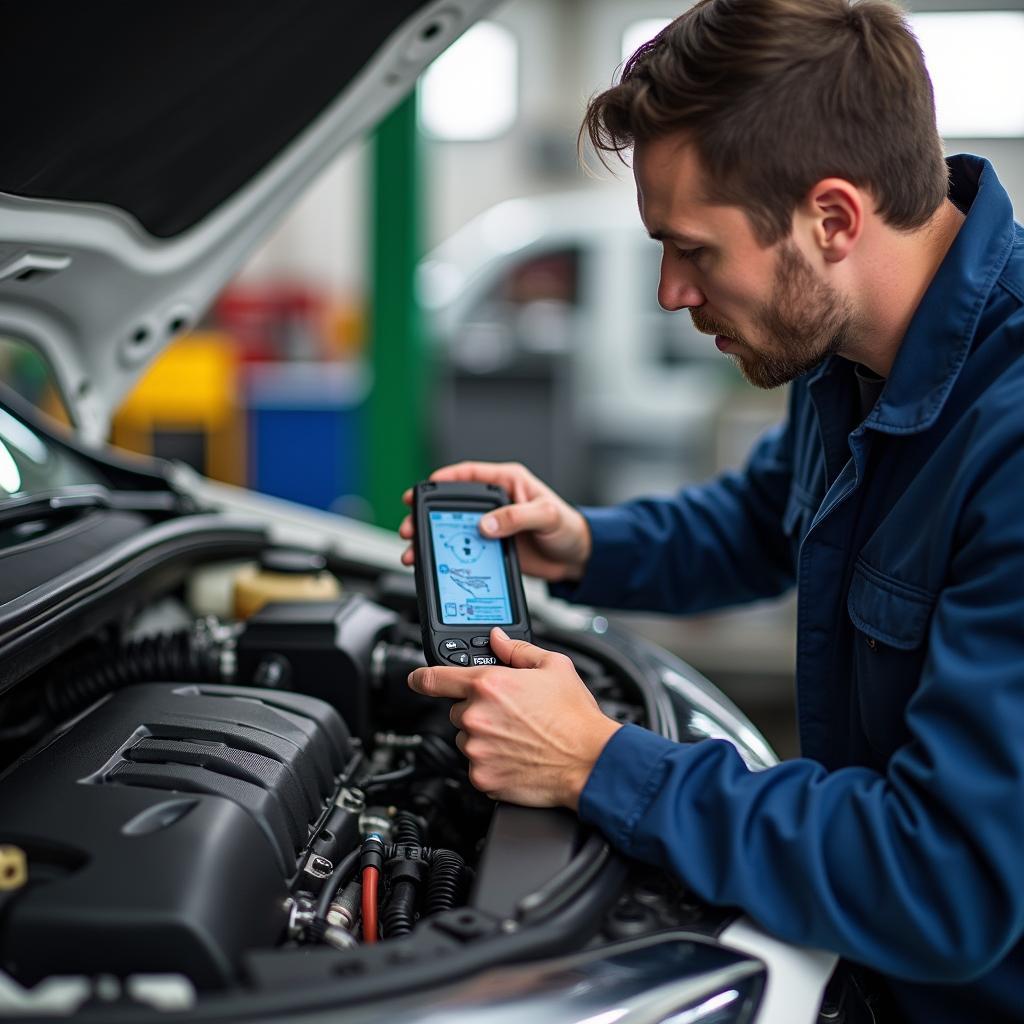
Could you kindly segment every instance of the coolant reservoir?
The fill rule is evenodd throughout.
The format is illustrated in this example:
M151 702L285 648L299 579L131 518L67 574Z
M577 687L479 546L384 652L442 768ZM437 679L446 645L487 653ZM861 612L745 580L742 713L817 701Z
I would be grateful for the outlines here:
M334 600L341 596L341 588L337 578L327 571L324 557L314 552L284 548L273 548L262 553L258 564L246 566L239 570L234 582L234 612L237 619L246 619L270 603L304 601L318 602Z

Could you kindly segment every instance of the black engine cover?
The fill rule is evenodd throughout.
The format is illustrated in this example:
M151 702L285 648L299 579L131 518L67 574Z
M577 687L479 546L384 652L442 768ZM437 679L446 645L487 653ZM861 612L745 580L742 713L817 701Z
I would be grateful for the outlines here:
M0 921L0 952L5 968L27 985L51 974L169 972L187 974L199 988L219 988L235 978L242 951L278 942L286 922L287 882L351 752L348 730L337 713L323 701L294 694L223 686L152 684L123 689L53 742L15 766L0 782L0 843L22 848L29 864L27 885L5 895Z

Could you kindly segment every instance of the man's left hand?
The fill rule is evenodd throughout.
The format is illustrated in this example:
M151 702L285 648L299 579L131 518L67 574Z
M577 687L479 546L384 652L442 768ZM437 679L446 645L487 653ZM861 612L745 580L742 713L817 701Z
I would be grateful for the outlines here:
M473 668L444 666L415 669L408 678L409 687L424 695L456 699L450 717L459 732L455 742L470 761L469 778L474 786L494 798L526 806L565 806L574 810L596 760L619 724L604 715L567 656L544 650L522 640L512 640L499 628L491 630L491 648L504 665Z

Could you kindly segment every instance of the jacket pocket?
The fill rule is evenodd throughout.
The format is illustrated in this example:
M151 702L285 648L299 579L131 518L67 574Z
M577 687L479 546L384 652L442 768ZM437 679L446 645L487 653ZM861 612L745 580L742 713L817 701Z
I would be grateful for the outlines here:
M923 589L893 578L857 559L847 599L848 614L855 629L853 659L854 687L862 726L872 750L885 762L910 737L905 722L905 707L918 686L926 650L926 640L936 596Z
M915 586L895 579L871 567L861 558L855 565L847 603L850 619L858 629L869 637L900 650L910 650L921 645L927 630L935 600L935 595Z

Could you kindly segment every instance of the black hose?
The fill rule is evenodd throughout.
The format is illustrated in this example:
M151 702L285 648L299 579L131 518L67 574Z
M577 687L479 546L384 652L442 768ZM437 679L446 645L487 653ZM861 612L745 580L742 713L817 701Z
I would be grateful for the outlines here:
M433 851L425 899L424 916L451 909L461 897L466 871L465 862L460 855L450 850L439 849Z
M390 897L381 916L383 934L385 938L394 938L411 932L415 918L415 907L417 896L417 883L410 879L403 878L393 882Z
M391 880L389 897L380 915L381 928L384 938L393 938L411 933L416 920L416 907L424 866L430 865L423 916L451 909L462 897L468 870L462 857L453 851L441 849L429 850L422 847L422 826L417 816L407 811L400 811L395 818L395 842L384 848L391 857L385 869L390 874L399 874ZM317 937L326 926L326 918L331 904L339 890L347 883L356 870L362 851L361 847L350 852L336 867L320 892L316 907L312 934Z
M319 894L315 914L315 920L325 921L331 903L339 889L348 882L358 863L361 852L361 847L357 847L336 865L332 873Z
M375 786L387 784L391 784L412 778L416 773L416 766L413 764L407 764L400 768L392 771L372 776L370 776L364 784L363 788L369 788Z
M145 637L115 649L103 648L63 669L46 683L44 694L46 706L54 720L62 721L82 710L106 694L127 685L144 682L198 682L219 683L225 681L221 670L219 646L210 642L209 636L197 632L181 631Z
M404 810L398 812L395 818L395 830L393 836L394 844L399 847L406 846L423 847L423 838L421 821L415 814Z
M392 938L410 933L416 918L416 907L420 887L426 868L423 845L423 823L413 812L402 810L395 815L393 836L392 855L385 868L390 885L390 895L380 917L384 938Z

